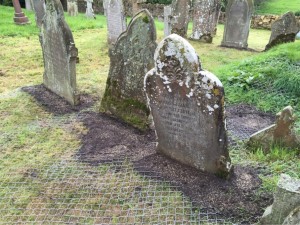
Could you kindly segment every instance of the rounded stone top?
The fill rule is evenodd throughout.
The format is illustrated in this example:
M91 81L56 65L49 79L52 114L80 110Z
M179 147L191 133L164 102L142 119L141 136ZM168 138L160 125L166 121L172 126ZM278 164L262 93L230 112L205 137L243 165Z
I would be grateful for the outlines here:
M289 176L290 175L285 174L281 174L278 184L278 187L294 193L300 194L300 180L298 179L294 179Z

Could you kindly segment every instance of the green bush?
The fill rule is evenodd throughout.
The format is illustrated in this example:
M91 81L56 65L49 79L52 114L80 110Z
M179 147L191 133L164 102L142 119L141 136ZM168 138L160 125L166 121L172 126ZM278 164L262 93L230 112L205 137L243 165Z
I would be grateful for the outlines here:
M0 0L0 5L9 6L13 6L12 1L10 0Z
M300 16L300 10L295 12L295 16Z

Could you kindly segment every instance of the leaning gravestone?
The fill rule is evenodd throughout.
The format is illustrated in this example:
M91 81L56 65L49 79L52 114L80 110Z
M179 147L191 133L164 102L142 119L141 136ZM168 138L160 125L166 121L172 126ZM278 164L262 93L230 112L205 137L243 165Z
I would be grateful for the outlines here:
M26 10L32 11L30 10L32 10L32 4L31 0L25 0L25 6Z
M209 0L205 1L201 0L195 0L194 3L193 25L193 31L191 37L191 39L201 41L208 43L212 43L213 37L215 33L216 28L219 14L220 10L220 0Z
M230 47L244 49L248 48L248 38L249 34L251 17L253 12L254 8L253 0L229 0L226 11L226 20L224 30L223 40L222 41L221 46L226 47Z
M291 224L293 223L286 223L286 221L292 219L288 217L293 217L294 213L297 213L297 209L300 205L300 180L291 178L290 175L282 174L278 182L276 191L274 194L274 200L273 204L266 209L260 221L260 225L282 225L285 221L285 225ZM296 218L293 219L296 220Z
M68 0L67 3L67 9L69 16L77 16L78 14L78 9L77 0Z
M45 14L45 4L44 0L33 0L33 6L35 13L35 17L37 26L40 27L42 26L42 21Z
M167 36L174 33L179 35L183 37L187 37L187 32L189 20L189 11L190 9L189 0L173 0L171 6L168 6L164 8L165 37L166 36Z
M149 12L146 10L141 10L131 21L126 32L122 33L115 45L110 54L110 68L105 93L101 103L101 110L110 113L139 128L143 129L147 128L148 124L149 109L147 107L146 97L143 89L144 79L144 74L154 66L154 60L153 58L156 47L156 31L153 19Z
M46 87L58 95L64 98L73 105L78 104L78 97L76 91L76 60L78 53L77 49L75 46L72 34L64 18L64 12L61 4L59 0L48 0L46 4L46 11L41 29L40 40L43 52L44 64L45 71L44 72L43 82Z
M227 147L227 137L225 128L224 107L224 89L219 79L207 71L202 70L198 56L193 47L184 39L176 34L172 34L163 40L158 46L155 52L155 68L148 72L145 78L145 84L146 92L154 122L158 142L157 151L166 155L180 162L196 168L200 170L215 173L227 177L231 169L230 159Z
M86 14L85 12L86 17L90 19L93 18L94 20L95 16L93 8L93 0L83 0L86 1Z
M300 29L300 25L295 16L292 12L289 12L285 14L279 19L272 24L271 29L272 30L269 42L266 47L265 49L267 50L274 46L278 45L278 44L290 42L294 42L297 34Z
M108 38L108 43L111 45L115 44L120 34L126 30L126 21L123 0L109 0L106 13L107 14L107 18Z

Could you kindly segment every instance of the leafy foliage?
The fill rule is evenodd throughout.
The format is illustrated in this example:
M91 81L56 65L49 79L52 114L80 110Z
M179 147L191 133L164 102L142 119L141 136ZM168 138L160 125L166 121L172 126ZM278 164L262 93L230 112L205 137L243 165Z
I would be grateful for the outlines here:
M172 0L147 0L147 3L156 4L167 4L165 5L170 4L172 3Z

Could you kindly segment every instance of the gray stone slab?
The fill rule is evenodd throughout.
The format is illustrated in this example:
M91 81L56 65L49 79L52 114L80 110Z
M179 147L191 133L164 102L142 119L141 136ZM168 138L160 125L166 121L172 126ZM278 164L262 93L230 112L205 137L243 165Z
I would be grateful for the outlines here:
M37 26L40 27L42 26L42 21L45 14L45 4L44 0L32 0L33 2L33 6L35 13L35 18Z
M293 223L288 223L288 221L295 221L299 213L297 209L300 205L300 180L291 178L290 175L282 174L278 182L276 191L274 194L274 200L273 204L266 209L260 221L260 225L282 225L285 221L285 225Z
M77 16L78 14L78 7L77 0L68 0L67 3L67 9L69 16Z
M110 113L135 126L142 129L146 129L149 124L148 118L149 114L149 110L147 107L145 94L143 89L144 85L144 76L154 65L154 53L157 45L156 42L156 31L153 18L147 10L143 10L134 17L129 24L128 29L123 33L121 35L112 49L110 55L110 68L105 93L101 103L101 110Z
M167 36L174 33L179 35L183 37L187 37L187 31L188 27L189 19L190 1L186 0L173 0L171 6L169 6L165 7L164 11L165 29L165 36Z
M107 21L108 37L108 41L109 45L114 45L116 42L121 33L123 33L126 29L126 20L123 2L122 0L109 0L107 10L106 12L107 16Z
M93 8L93 0L84 0L86 3L86 14L85 12L86 17L90 19L94 19L95 17L94 11Z
M193 29L192 34L190 38L194 40L201 41L208 43L212 43L213 37L215 35L217 27L218 19L220 12L221 4L220 0L195 0L194 3L193 24Z
M183 38L175 34L174 33L162 40L155 52L155 67L146 74L145 82L146 92L154 122L158 142L157 151L166 155L180 162L204 171L215 173L226 177L229 173L231 169L230 159L227 148L227 137L225 128L224 107L224 89L219 79L207 71L202 70L198 56L192 46Z
M296 36L300 29L300 25L295 16L293 12L289 12L285 14L279 19L274 22L271 27L271 35L269 41L269 42L266 47L266 50L270 49L270 48L279 44L291 42L295 41Z
M78 50L75 46L73 37L71 31L64 18L64 12L61 4L59 0L48 0L46 6L46 11L41 28L40 39L43 52L44 64L44 70L43 82L46 87L58 95L66 99L70 104L75 105L78 103L78 96L76 90L76 59L78 54Z
M251 17L253 13L254 7L253 0L229 0L226 11L226 19L223 38L221 45L225 47L230 47L242 49L246 49L248 46L248 39L250 27Z

